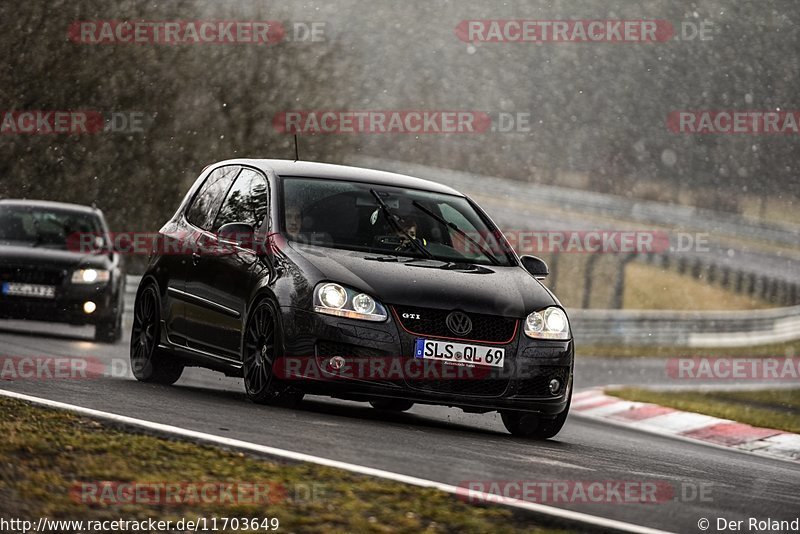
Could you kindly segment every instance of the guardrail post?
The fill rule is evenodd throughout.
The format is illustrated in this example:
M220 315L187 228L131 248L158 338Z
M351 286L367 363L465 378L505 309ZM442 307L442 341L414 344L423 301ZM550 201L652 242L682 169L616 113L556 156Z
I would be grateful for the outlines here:
M708 285L709 284L713 284L717 279L717 267L715 263L708 264L706 275Z
M584 275L584 291L582 301L582 308L586 309L590 308L590 304L592 288L593 275L595 264L600 255L596 254L591 254L587 260Z
M736 271L733 273L735 278L734 288L735 292L740 294L743 293L744 278L744 274L740 271Z
M637 253L629 253L621 259L616 275L614 288L613 290L611 308L614 309L621 309L623 306L624 288L625 274L627 265L637 257Z
M747 278L747 287L746 294L751 296L755 296L756 288L756 273L748 273L745 275Z
M727 267L722 267L721 272L721 280L720 282L722 286L727 289L730 289L731 270Z
M688 262L686 258L682 257L678 260L677 265L677 270L679 274L685 274L687 270L688 264Z
M703 265L700 260L696 260L692 263L691 274L695 279L702 279L702 275Z

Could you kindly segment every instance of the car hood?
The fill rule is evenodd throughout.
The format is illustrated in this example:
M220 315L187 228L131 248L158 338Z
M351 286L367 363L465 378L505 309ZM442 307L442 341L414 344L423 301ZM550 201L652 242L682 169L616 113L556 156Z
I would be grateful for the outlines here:
M44 268L71 269L79 266L84 267L107 268L107 255L89 255L65 250L41 248L25 246L18 246L0 245L0 265L12 265L16 266L29 265Z
M446 309L459 309L468 312L522 318L531 312L558 303L554 296L532 276L521 267L476 266L471 269L441 269L444 262L423 260L411 263L397 262L384 262L365 259L378 256L373 254L311 246L292 246L294 260L301 264L310 282L333 281L366 292L385 304Z

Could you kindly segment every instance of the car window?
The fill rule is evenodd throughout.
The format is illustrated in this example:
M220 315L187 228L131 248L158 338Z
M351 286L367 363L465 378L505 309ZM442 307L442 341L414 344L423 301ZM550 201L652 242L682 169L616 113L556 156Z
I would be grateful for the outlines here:
M213 230L217 231L225 224L237 222L249 224L256 228L260 226L266 216L268 205L268 190L266 178L256 170L244 168L239 174L229 191L213 226Z
M239 170L240 166L224 166L215 170L210 174L201 188L195 196L192 203L186 212L186 218L192 224L206 230L210 230L228 189Z
M495 229L477 213L467 199L454 195L375 184L287 176L283 181L284 197L284 234L290 241L328 247L382 254L417 257L423 254L442 261L464 261L486 264L514 265L511 253L497 241L486 242L487 236L493 236ZM447 225L456 225L461 232L451 229ZM380 205L374 195L381 198Z
M47 208L39 206L0 206L0 243L15 244L45 248L67 248L70 239L75 239L79 236L89 234L100 237L103 235L103 228L97 216L88 213Z

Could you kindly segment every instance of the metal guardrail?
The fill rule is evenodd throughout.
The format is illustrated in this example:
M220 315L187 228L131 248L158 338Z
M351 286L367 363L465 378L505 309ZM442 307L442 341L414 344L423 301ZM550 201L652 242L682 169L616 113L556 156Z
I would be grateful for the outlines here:
M623 310L585 309L568 310L576 343L592 345L671 346L700 348L719 347L742 347L786 342L800 339L800 306L742 311L697 311Z
M715 311L711 312L689 311L579 309L568 310L576 343L588 345L674 346L699 348L708 347L739 347L786 342L800 339L800 306L744 311ZM132 314L136 292L141 276L127 275L125 287L125 310L128 315Z

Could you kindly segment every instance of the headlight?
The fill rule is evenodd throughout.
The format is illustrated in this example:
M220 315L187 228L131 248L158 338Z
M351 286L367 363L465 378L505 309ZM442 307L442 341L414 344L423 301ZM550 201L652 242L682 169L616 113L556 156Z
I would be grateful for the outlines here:
M320 313L377 322L386 320L388 316L385 308L369 295L352 290L335 283L324 283L317 286L314 293L314 310Z
M320 300L322 305L329 308L339 309L343 308L347 301L347 294L345 289L341 285L329 283L320 288L319 293Z
M546 339L567 340L570 336L570 330L568 320L564 311L559 308L551 307L544 310L531 313L526 318L524 331L528 337L540 339Z
M108 270L94 269L80 269L73 272L71 280L72 284L98 284L107 283L110 278L110 273Z
M352 304L355 311L359 313L367 314L371 314L375 311L376 307L376 303L373 298L366 294L362 293L357 295L353 298Z

